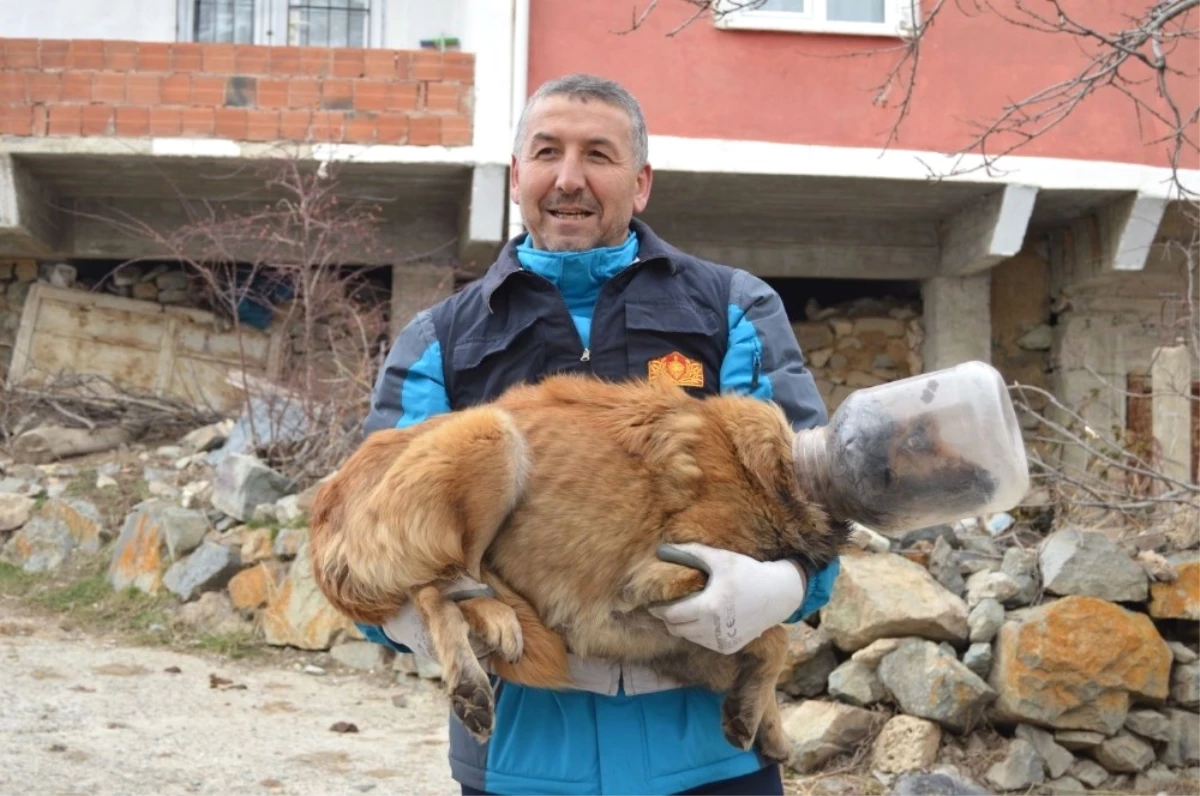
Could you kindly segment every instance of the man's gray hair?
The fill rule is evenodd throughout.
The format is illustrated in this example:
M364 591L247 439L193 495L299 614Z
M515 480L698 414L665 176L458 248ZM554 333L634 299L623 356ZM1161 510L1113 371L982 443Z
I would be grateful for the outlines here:
M515 134L513 154L519 157L521 146L524 140L527 118L533 105L541 99L552 96L565 96L587 100L598 100L620 108L625 111L631 122L631 139L636 169L640 169L648 160L648 132L640 104L623 86L613 80L585 74L571 74L543 83L528 100L522 113Z

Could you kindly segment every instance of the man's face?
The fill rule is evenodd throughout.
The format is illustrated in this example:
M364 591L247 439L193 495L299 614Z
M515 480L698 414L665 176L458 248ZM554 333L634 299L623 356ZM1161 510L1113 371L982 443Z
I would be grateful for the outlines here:
M536 248L552 251L580 251L598 247L619 245L625 241L631 216L642 211L648 202L652 177L649 164L636 169L631 136L631 121L622 109L598 100L585 101L564 96L551 96L538 101L528 116L519 154L513 157L511 173L511 199L519 205L524 223Z

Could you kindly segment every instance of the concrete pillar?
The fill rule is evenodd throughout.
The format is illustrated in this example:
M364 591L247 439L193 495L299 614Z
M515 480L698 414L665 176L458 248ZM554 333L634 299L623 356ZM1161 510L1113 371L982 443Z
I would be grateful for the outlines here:
M434 304L452 293L454 288L454 270L448 266L428 264L393 265L392 291L390 313L390 332L393 339L418 312Z
M1153 435L1161 452L1161 471L1165 476L1187 483L1191 477L1190 459L1192 438L1191 427L1191 353L1185 345L1155 348L1150 371L1152 398Z
M499 250L505 242L505 213L507 201L507 167L499 164L482 164L474 167L468 191L464 197L460 212L458 257L461 265L468 270L480 273L492 264Z
M949 367L970 360L991 362L991 333L990 296L991 271L964 277L938 277L922 282L922 296L925 334L923 348L924 370L928 372Z

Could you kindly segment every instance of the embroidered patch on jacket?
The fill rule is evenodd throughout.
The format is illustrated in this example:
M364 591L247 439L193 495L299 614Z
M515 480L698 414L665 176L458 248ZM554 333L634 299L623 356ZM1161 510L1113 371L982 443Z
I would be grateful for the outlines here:
M676 351L659 358L650 361L648 365L648 377L650 382L671 384L684 387L702 387L704 383L704 377L703 366L699 362L689 359Z

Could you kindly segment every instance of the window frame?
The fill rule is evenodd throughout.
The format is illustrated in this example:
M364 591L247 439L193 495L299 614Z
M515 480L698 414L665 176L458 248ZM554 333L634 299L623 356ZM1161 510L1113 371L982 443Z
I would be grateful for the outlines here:
M716 0L714 8L718 13L714 18L714 26L721 30L765 31L846 35L897 37L906 38L912 35L914 28L913 13L919 12L920 0L884 0L884 22L832 21L826 19L827 0L805 0L806 11L783 11L740 8L749 0Z

